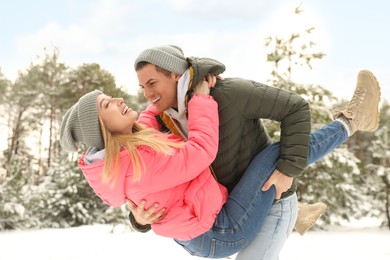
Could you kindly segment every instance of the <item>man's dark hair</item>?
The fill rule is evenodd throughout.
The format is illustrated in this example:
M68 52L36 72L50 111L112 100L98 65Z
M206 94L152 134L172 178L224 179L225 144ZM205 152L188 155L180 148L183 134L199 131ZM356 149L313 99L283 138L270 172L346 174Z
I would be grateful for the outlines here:
M157 71L162 72L166 77L170 76L172 72L162 68L156 65L152 64L153 65L155 66ZM136 72L137 71L141 69L145 66L149 64L151 64L151 63L143 61L138 63L137 63L135 67Z

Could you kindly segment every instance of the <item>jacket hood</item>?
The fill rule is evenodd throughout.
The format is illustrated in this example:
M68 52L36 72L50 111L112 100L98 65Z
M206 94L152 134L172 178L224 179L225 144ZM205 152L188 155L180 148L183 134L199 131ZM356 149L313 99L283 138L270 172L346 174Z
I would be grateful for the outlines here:
M192 83L190 87L196 86L199 82L207 73L211 73L215 75L219 75L225 71L225 65L218 61L210 58L206 58L188 57L187 60L192 68L193 70L193 76Z

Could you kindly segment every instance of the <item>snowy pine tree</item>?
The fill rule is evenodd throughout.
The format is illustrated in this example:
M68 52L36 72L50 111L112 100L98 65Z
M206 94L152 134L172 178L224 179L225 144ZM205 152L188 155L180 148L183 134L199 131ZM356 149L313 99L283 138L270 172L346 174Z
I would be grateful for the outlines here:
M308 167L299 178L297 193L300 201L312 203L322 201L328 205L328 211L322 219L328 223L333 221L337 222L339 218L347 219L361 216L362 209L361 202L365 200L362 182L362 172L360 166L360 161L349 148L347 144L344 144L323 159ZM309 28L297 33L292 33L290 37L285 38L281 37L268 37L266 40L266 46L269 50L267 57L267 61L271 63L273 68L270 81L274 86L292 91L301 95L310 103L312 126L312 130L316 130L333 120L332 115L335 111L333 108L339 100L330 92L318 85L302 84L292 81L292 77L297 66L312 69L311 61L321 59L326 55L321 52L315 50L316 43L309 41L311 33L315 30L314 26ZM277 139L280 135L277 123L266 121L267 128L272 136ZM299 15L301 12L301 5L295 9L295 14ZM308 37L301 37L304 35Z
M36 198L36 194L34 191L33 157L28 154L19 152L13 156L13 160L6 165L2 158L2 163L5 167L3 175L0 179L0 230L9 229L26 229L36 227L39 225L39 219L35 216L34 211L35 206L33 202Z
M124 223L126 220L126 215L123 208L116 209L112 209L107 205L96 195L87 182L77 165L78 160L72 161L67 160L64 154L62 160L56 160L48 170L42 182L39 186L41 201L38 205L39 209L36 213L41 221L43 227L51 227L55 228L64 227L73 227L82 225L86 225L98 223Z
M387 226L390 230L390 104L386 102L382 105L381 114L381 125L378 131L375 132L376 141L372 142L368 150L371 152L374 162L366 166L368 173L366 184L367 186L368 195L372 197L370 201L372 205L372 209L368 212L370 215L378 218L382 221L382 225Z

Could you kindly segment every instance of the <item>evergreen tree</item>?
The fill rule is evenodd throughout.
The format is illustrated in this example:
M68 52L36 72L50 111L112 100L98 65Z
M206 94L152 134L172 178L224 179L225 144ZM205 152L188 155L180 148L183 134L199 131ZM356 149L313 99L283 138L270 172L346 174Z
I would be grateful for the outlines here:
M125 206L118 209L109 208L94 194L77 167L77 161L59 148L58 131L63 114L73 104L85 93L94 89L100 89L109 95L123 97L130 106L139 97L131 97L116 86L114 77L109 72L102 70L98 64L85 64L74 70L59 62L59 53L56 49L51 53L45 50L44 57L35 64L31 64L27 70L19 73L18 77L14 83L6 80L0 72L0 88L5 91L1 98L0 106L9 106L8 122L10 137L8 148L4 152L4 157L0 157L2 167L0 173L0 229L17 229L51 227L66 227L97 223L127 223ZM49 147L43 146L43 130L49 126ZM46 150L46 161L44 154Z
M11 84L10 80L8 80L2 72L1 67L0 69L0 93L2 93L2 95L0 95L0 105L2 105L6 103L8 95L9 95L10 88Z
M324 201L328 206L328 212L337 218L330 218L330 214L326 214L323 219L327 222L337 221L339 217L346 219L353 216L359 217L361 212L359 209L363 192L361 188L361 172L359 166L359 161L352 152L348 150L346 145L343 145L328 156L307 168L299 179L297 193L300 201L311 202ZM304 67L308 69L312 69L312 61L321 59L326 55L314 50L315 43L310 40L306 41L302 39L310 39L310 35L315 30L314 26L299 33L293 33L286 39L279 37L267 37L265 45L269 50L266 60L272 64L271 81L272 85L292 91L301 95L310 103L312 129L315 130L332 121L333 107L337 104L338 100L332 93L321 86L309 84L302 84L292 81L292 76L297 66ZM267 120L266 124L271 136L278 139L280 135L278 124ZM300 15L303 11L300 6L295 9L295 15Z
M33 172L34 166L32 156L27 153L23 153L24 149L20 149L22 150L13 156L13 160L9 163L5 164L5 168L7 171L7 175L0 178L0 230L9 229L25 229L39 226L39 219L34 215L32 210L35 206L33 202L36 195L34 188L34 176Z
M2 142L2 143L7 144L8 142L8 136L11 132L10 125L11 112L10 108L11 104L9 102L9 97L11 92L11 88L12 84L10 80L7 79L0 69L0 94L1 92L0 99L0 108L2 112L0 118L0 130L1 128L0 134ZM4 166L0 164L0 169L5 169L1 167ZM0 154L0 159L2 156L2 154ZM0 177L1 179L1 174Z
M78 160L68 163L63 163L68 156L64 152L62 159L58 158L49 169L41 184L37 187L40 191L40 202L36 208L34 215L40 219L41 227L61 228L100 223L123 223L125 219L125 215L124 208L112 209L108 206L99 198L96 195L90 187L77 165Z
M368 213L368 215L376 217L382 220L382 225L387 226L390 230L390 126L390 104L385 101L381 109L381 126L378 131L375 132L375 140L371 144L368 149L372 155L373 163L367 165L366 169L368 173L366 178L367 192L369 195L373 197L372 204L372 208Z

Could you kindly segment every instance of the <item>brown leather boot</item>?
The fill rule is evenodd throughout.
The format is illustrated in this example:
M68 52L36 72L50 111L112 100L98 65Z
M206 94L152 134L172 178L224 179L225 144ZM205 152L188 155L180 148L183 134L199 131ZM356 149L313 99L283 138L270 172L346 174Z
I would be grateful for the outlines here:
M366 70L363 70L358 73L357 79L357 83L355 91L353 97L344 109L334 115L335 120L336 119L343 115L344 117L348 119L350 128L349 135L353 135L357 131L372 131L376 130L379 126L379 104L381 93L378 81L375 77L371 72Z
M298 202L298 215L297 220L294 227L297 232L301 235L302 235L312 227L313 227L316 222L323 214L326 211L327 205L321 202L316 203L312 204Z

